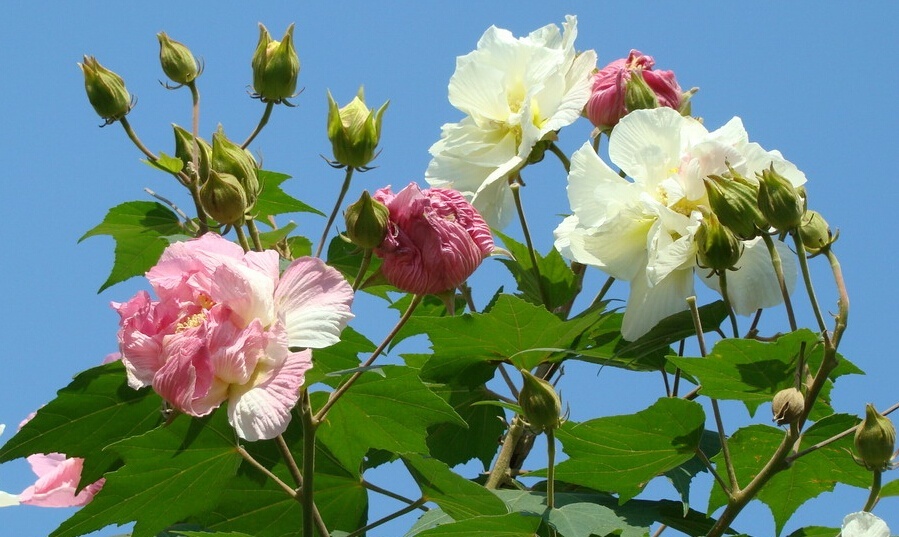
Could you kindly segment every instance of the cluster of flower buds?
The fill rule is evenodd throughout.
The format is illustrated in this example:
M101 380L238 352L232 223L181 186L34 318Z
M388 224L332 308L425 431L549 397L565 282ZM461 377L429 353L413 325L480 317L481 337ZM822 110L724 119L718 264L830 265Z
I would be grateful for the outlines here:
M247 212L254 206L261 188L258 178L258 167L256 161L249 152L227 138L221 128L213 136L213 141L209 155L210 163L208 175L202 181L199 194L201 202L209 215L220 223L228 225L238 225L243 223Z
M365 104L364 91L362 86L352 101L341 109L328 91L329 109L327 123L327 129L328 137L331 142L334 158L332 164L336 167L349 167L364 170L375 157L381 133L382 117L388 106L390 101L384 103L376 112Z
M598 130L607 132L618 123L623 116L635 110L668 107L675 109L685 115L689 115L691 111L690 100L697 88L683 92L672 71L652 71L655 62L653 58L633 49L627 58L619 59L610 63L593 75L592 94L585 106L584 114Z

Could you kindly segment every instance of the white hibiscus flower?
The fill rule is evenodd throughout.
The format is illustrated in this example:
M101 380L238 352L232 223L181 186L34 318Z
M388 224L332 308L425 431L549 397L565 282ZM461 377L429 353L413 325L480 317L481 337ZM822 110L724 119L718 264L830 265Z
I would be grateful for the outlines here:
M869 512L857 512L848 515L843 519L841 537L890 537L891 533L889 528L883 520Z
M491 27L481 36L476 50L457 59L456 70L449 82L449 101L467 115L461 122L443 125L441 139L429 149L433 158L426 172L426 180L433 186L457 189L464 194L492 227L503 228L514 214L514 204L507 180L525 164L535 145L578 119L591 91L590 75L596 65L596 54L593 50L575 53L576 17L568 16L561 32L555 24L546 26L517 39L507 30Z
M693 295L694 274L697 268L695 236L703 217L700 207L710 207L703 180L707 175L727 173L727 164L748 178L771 165L797 186L805 182L805 176L775 151L768 152L750 141L738 117L714 132L708 132L700 122L668 108L639 110L625 116L610 135L609 158L634 181L623 179L599 158L587 143L573 155L567 192L573 213L555 230L557 250L570 259L598 267L616 278L629 281L631 288L622 328L624 339L633 340L645 334L662 319L687 308L686 297ZM744 250L736 271L728 272L729 298L737 314L750 314L759 308L777 305L782 299L765 244L758 239L743 242ZM789 289L795 284L795 264L786 247L778 243ZM702 281L717 291L718 279L702 277Z

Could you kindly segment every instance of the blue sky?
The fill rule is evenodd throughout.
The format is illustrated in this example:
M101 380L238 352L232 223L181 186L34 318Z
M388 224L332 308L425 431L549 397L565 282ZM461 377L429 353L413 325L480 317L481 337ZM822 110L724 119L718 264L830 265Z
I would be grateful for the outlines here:
M852 302L850 325L840 350L869 375L841 379L833 399L839 412L862 413L866 401L883 408L897 401L894 345L884 336L895 331L897 291L895 283L896 126L899 119L899 76L892 62L899 47L894 26L899 10L893 3L545 2L355 2L336 0L325 2L155 2L139 9L119 2L21 2L6 7L0 25L4 77L2 145L6 250L0 258L0 333L4 368L0 380L0 422L12 426L48 400L77 372L97 364L115 348L116 316L107 303L127 299L145 285L138 278L96 294L112 262L113 242L106 238L76 239L101 220L110 206L146 197L144 186L184 203L171 179L144 166L118 126L98 129L99 120L87 102L77 62L87 53L123 76L139 104L128 118L151 149L171 151L171 122L190 125L189 95L161 89L156 32L165 31L203 57L201 133L210 134L220 122L235 139L247 135L263 108L246 95L259 21L277 38L292 21L302 66L297 109L279 108L253 147L265 167L295 176L286 188L295 196L325 211L331 206L343 176L321 162L330 149L325 135L326 89L345 104L364 83L368 102L375 107L390 98L377 169L356 178L352 193L421 180L441 124L462 118L447 100L446 87L457 57L474 49L478 38L492 23L520 35L574 13L579 18L577 47L596 49L601 66L635 48L655 57L658 68L675 70L682 87L700 86L693 109L712 130L738 114L753 140L781 152L807 174L811 204L842 234L837 245ZM643 385L604 369L601 374L569 375L561 386L575 418L639 410L654 398L632 396ZM548 158L530 177L523 195L540 250L551 246L551 232L567 209L562 169ZM842 516L863 506L866 490L839 488L803 507L784 533L806 524L838 525ZM21 507L0 510L0 527L9 535L46 535L70 512ZM18 492L33 480L24 460L0 466L0 490ZM769 515L762 506L746 513L738 527L757 536L774 533ZM495 261L478 274L486 294L509 280ZM582 123L562 132L560 145L569 153L584 142L590 129ZM819 300L834 311L835 294L819 261ZM878 513L899 531L899 499L884 499ZM317 238L324 222L319 218L297 217L302 233ZM738 407L728 408L728 429L750 421ZM372 536L395 536L410 521ZM387 329L363 323L373 339ZM798 306L802 322L813 322L807 307ZM587 284L597 286L604 277L594 272ZM751 422L767 422L764 408Z

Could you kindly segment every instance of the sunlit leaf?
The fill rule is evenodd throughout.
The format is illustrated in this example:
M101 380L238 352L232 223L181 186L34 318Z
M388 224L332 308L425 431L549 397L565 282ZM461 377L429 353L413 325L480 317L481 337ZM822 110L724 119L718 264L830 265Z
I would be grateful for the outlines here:
M542 520L536 516L526 516L519 513L510 513L502 516L482 516L445 524L414 534L423 537L533 537Z
M166 236L182 233L184 230L177 215L164 205L156 202L134 201L124 203L110 209L103 221L82 236L79 242L89 237L100 235L110 235L115 241L115 259L111 273L98 292L134 276L141 275L155 265L168 243Z
M282 183L291 177L285 174L263 170L258 170L258 176L259 182L262 189L252 210L255 220L271 225L269 217L281 214L306 212L324 216L322 212L287 194L281 187Z
M456 521L479 516L502 515L508 513L504 503L487 489L455 473L444 463L436 459L410 453L402 455L403 461L421 490L423 497L435 503Z
M618 492L624 500L632 498L654 477L679 466L694 457L704 430L705 415L701 406L695 402L674 398L662 398L648 408L635 414L600 418L577 424L569 421L556 433L569 459L557 464L556 479L598 490Z
M502 241L505 248L515 256L515 260L502 257L498 258L509 270L516 281L521 297L533 304L543 307L544 301L541 287L545 290L548 301L547 309L553 311L568 304L575 296L578 290L577 279L568 264L555 248L551 249L546 256L536 253L537 265L540 275L540 280L538 280L527 246L499 232L494 232Z

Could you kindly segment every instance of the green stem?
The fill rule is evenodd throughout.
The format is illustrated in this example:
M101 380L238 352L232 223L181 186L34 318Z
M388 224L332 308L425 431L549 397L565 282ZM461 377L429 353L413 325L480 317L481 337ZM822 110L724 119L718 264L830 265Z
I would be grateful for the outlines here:
M730 319L734 338L739 338L739 331L736 316L730 301L729 297L727 284L726 271L721 271L719 274L719 284L724 303Z
M556 449L554 435L554 429L550 428L546 430L548 463L547 472L547 506L550 510L554 508L554 493L555 489L554 484L554 478L555 468L554 468Z
M594 299L591 305L595 305L602 301L609 290L615 281L615 277L609 276L605 282L597 295Z
M192 123L193 151L192 164L194 172L194 177L192 178L187 174L180 174L189 180L188 186L192 197L194 201L200 228L200 236L208 231L208 227L206 214L199 197L199 189L201 182L205 180L205 177L200 177L199 168L199 127L200 105L200 95L197 87L195 81L191 81L188 85L191 92L192 102Z
M507 473L510 467L512 457L519 439L522 435L524 431L524 421L517 415L515 415L503 441L502 447L495 463L484 485L488 489L497 489L503 482L507 476Z
M862 511L871 512L878 501L881 489L882 481L882 472L879 470L873 470L873 480L869 496Z
M255 251L260 252L264 250L261 240L258 228L255 223L255 220L251 218L246 219L246 223L253 245Z
M368 368L389 344L412 315L414 311L421 302L425 295L413 295L412 301L400 319L391 331L365 362L359 368ZM363 371L357 371L343 384L330 394L328 400L319 411L315 414L314 419L317 423L323 421L330 409L337 401L358 379L362 375Z
M303 537L314 537L315 525L314 481L315 465L316 433L318 422L313 415L309 400L308 393L304 390L301 396L301 413L303 425L303 474L302 497L303 521ZM323 533L321 537L327 537L328 533Z
M822 333L826 333L827 327L820 309L813 285L809 268L808 261L802 238L798 230L794 230L791 234L793 238L796 249L796 253L799 261L801 271L806 288L819 328Z
M257 125L250 135L243 143L240 147L245 150L266 125L271 115L275 102L268 102L261 118Z
M292 498L298 499L298 492L289 486L276 475L260 463L241 446L237 445L236 450L241 457L275 483L286 493Z
M241 226L237 225L238 226L234 226L235 232L238 238L238 240L244 251L245 252L249 252L251 249L249 243L245 234Z
M558 157L564 167L566 172L570 172L571 163L569 159L565 153L557 146L555 142L551 142L549 146L549 150Z
M342 204L345 196L349 188L354 170L354 168L347 166L346 171L345 178L335 205L329 217L316 250L315 257L320 257L326 240L331 227Z
M858 427L858 424L845 430L831 437L787 457L786 462L789 464L799 458L809 454L819 449L837 441L847 436L854 434ZM899 409L899 403L895 403L880 414L886 416Z
M373 250L371 249L365 249L363 254L363 258L358 272L352 286L353 290L357 291L364 281L364 277L370 264L372 258Z
M772 238L766 233L762 233L761 236L765 242L769 252L784 302L791 331L797 331L797 325L788 290L785 283L783 269L781 259L777 251Z
M132 142L150 161L154 162L158 161L158 157L144 145L135 132L126 117L122 117L119 121L124 129L127 135Z
M302 488L303 482L302 474L297 464L295 459L282 435L277 435L276 442L280 452L298 488Z
M420 498L420 499L409 505L397 511L348 534L347 537L356 537L365 534L367 531L397 518L415 510L423 506L428 501L424 498Z
M838 259L831 249L827 247L826 254L831 266L834 279L839 294L838 307L839 311L835 323L832 340L834 349L838 347L843 334L847 326L850 303L843 276L841 266Z
M548 310L550 307L549 296L545 288L542 276L541 276L537 260L536 252L531 237L524 212L520 194L520 184L516 181L510 185L525 239L532 265L532 269L534 273L542 302Z

